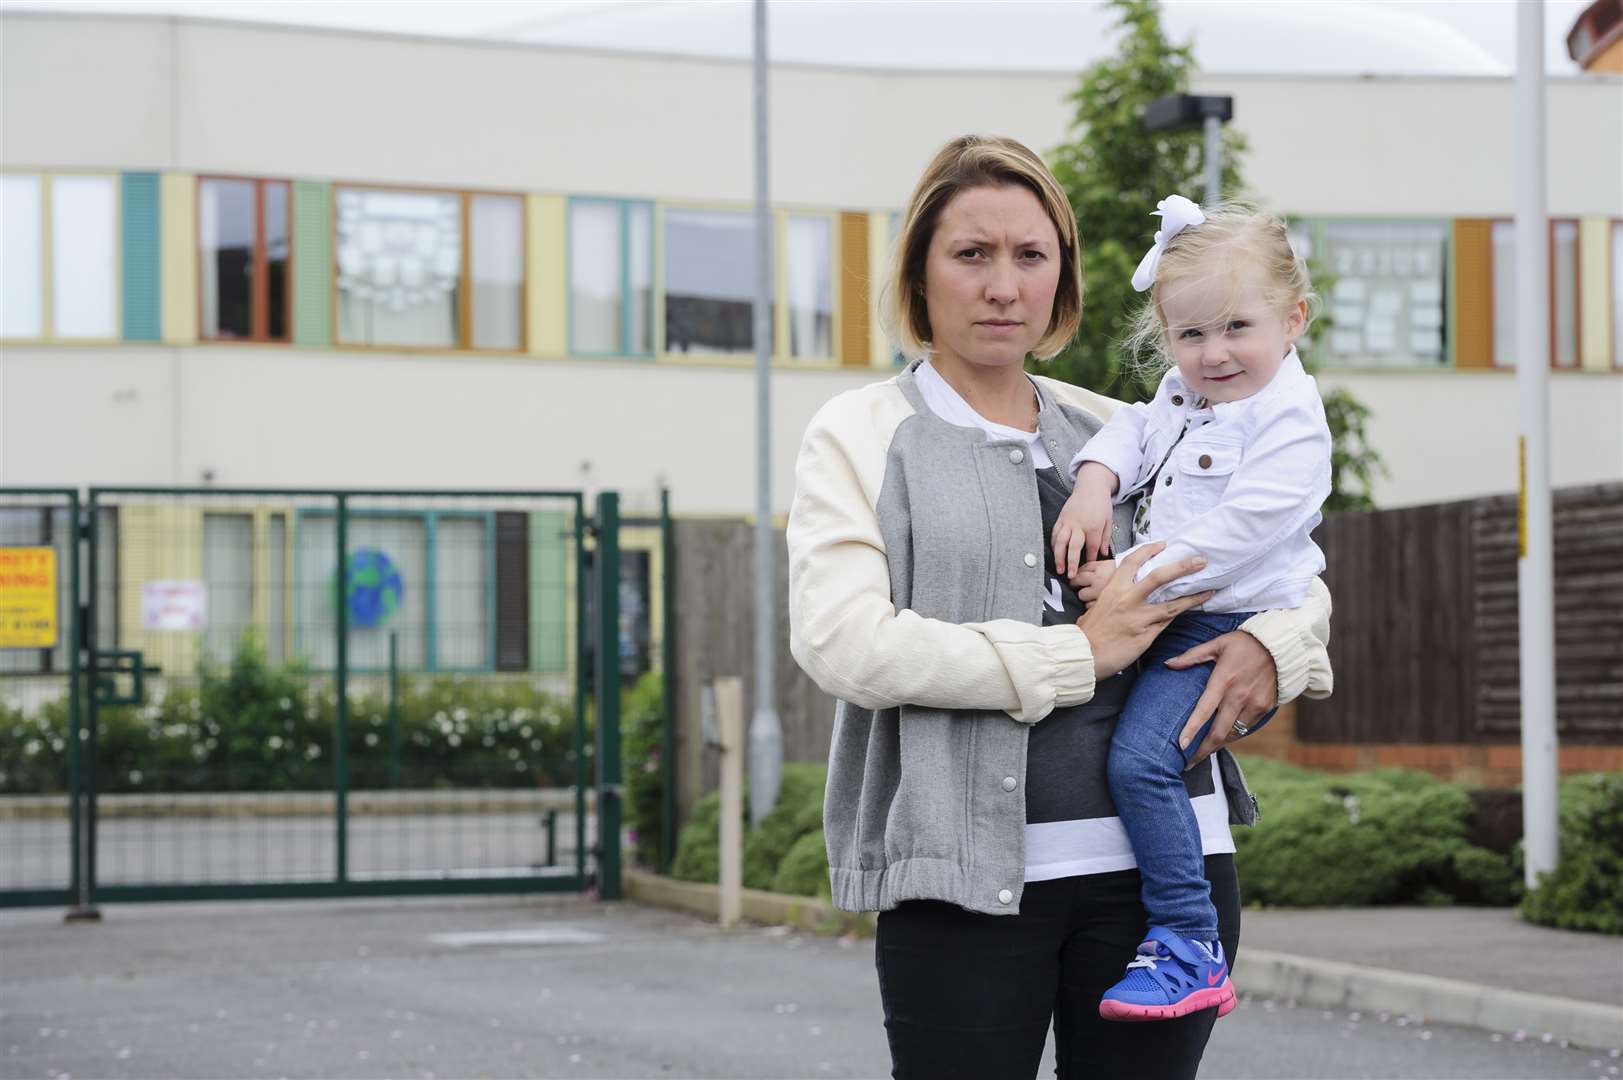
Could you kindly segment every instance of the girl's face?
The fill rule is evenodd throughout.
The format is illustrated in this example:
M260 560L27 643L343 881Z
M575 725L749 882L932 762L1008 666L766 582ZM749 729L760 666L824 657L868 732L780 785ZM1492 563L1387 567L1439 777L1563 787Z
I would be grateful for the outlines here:
M1241 282L1238 288L1224 276L1215 274L1204 277L1194 276L1168 284L1158 301L1170 351L1187 386L1214 403L1247 399L1267 386L1306 325L1307 307L1304 300L1282 314L1270 305L1254 273Z
M989 366L1019 365L1049 329L1063 256L1057 230L1035 194L1022 185L974 188L958 193L941 209L926 257L924 295L931 332L932 354L940 361Z

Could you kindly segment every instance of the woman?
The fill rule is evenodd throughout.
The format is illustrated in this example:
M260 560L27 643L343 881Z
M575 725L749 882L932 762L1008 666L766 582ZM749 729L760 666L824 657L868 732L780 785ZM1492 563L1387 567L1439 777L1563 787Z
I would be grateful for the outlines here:
M876 962L895 1077L1034 1077L1052 1019L1061 1076L1193 1077L1215 1018L1212 1009L1150 1026L1102 1021L1098 1004L1146 930L1132 854L1109 799L1104 770L1110 735L1140 654L1171 619L1210 594L1149 605L1149 592L1200 567L1192 558L1133 583L1134 571L1158 546L1135 552L1086 609L1055 569L1047 538L1070 488L1067 464L1117 404L1083 389L1024 374L1024 357L1052 358L1076 332L1082 307L1077 223L1062 190L1036 154L1010 139L964 137L947 144L928 167L911 198L883 295L888 330L911 362L897 378L836 397L813 418L801 450L789 526L791 645L801 667L838 700L824 813L834 903L846 911L879 910ZM1302 609L1266 612L1172 663L1216 663L1207 691L1184 730L1185 741L1211 720L1186 783L1201 829L1224 951L1236 954L1240 901L1227 822L1255 820L1254 803L1225 744L1245 733L1245 725L1301 693L1328 694L1328 594L1317 581ZM1131 506L1119 507L1113 548L1130 548Z

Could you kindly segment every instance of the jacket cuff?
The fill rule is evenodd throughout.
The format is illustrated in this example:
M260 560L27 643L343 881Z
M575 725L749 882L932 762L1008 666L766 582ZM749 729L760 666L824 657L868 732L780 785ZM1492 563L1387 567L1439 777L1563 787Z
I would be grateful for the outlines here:
M1084 633L1075 624L1043 628L1041 638L1053 676L1053 708L1067 707L1088 702L1094 696L1096 682L1094 661L1090 643Z
M1274 609L1259 613L1244 622L1239 629L1252 635L1269 651L1275 663L1277 675L1278 705L1283 705L1301 695L1308 685L1311 672L1311 652L1303 630L1299 611L1295 609Z

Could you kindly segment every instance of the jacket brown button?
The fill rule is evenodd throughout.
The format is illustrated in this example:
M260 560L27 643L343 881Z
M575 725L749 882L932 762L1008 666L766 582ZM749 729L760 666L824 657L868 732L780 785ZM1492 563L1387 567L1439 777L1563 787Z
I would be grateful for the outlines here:
M1210 455L1203 454L1199 457L1198 462L1199 466L1203 469L1209 469L1212 464L1212 459Z
M1173 479L1172 475L1168 474L1165 481L1165 486L1171 486Z
M1182 395L1173 395L1171 399L1171 403L1176 406L1181 406L1184 402Z

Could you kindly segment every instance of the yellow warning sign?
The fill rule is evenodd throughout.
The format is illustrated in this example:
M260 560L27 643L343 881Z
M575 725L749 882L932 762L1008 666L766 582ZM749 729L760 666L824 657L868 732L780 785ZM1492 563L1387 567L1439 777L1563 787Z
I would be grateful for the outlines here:
M58 640L56 551L50 547L0 547L0 648L53 648Z

